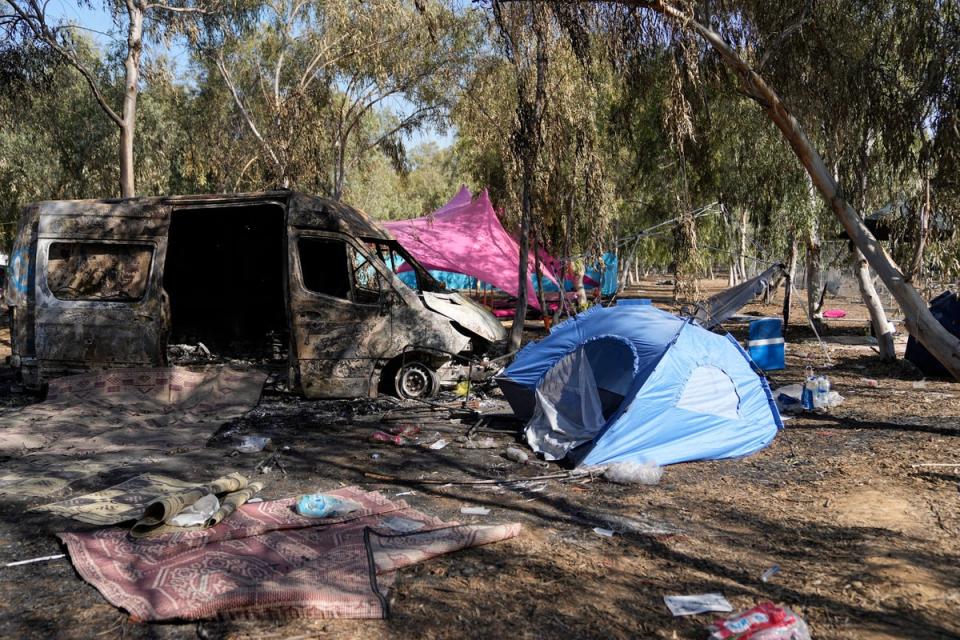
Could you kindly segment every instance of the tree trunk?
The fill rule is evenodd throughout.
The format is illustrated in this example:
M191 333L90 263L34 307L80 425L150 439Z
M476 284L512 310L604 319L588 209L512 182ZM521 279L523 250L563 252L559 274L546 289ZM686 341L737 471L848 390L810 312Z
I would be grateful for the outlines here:
M550 332L550 320L549 309L547 305L543 285L543 281L537 236L536 232L534 232L533 245L533 251L535 263L535 276L536 280L538 301L540 305L541 313L544 325L548 333Z
M783 321L783 331L785 337L788 330L792 305L792 298L793 284L798 258L798 246L795 233L791 233L790 240L790 247L784 284Z
M960 380L960 339L950 333L930 312L926 302L906 280L900 269L876 239L853 208L843 197L837 183L796 119L762 78L730 48L720 35L711 29L691 19L686 14L661 0L655 0L652 4L632 2L626 4L641 4L673 18L683 27L696 32L706 39L738 76L745 91L759 103L773 123L778 127L825 200L841 223L848 235L897 301L905 316L905 322L910 333L934 355L954 377Z
M584 269L582 260L577 260L572 263L573 279L573 284L577 299L578 311L586 308L588 304L588 300L584 286Z
M124 64L125 70L124 90L120 128L120 137L119 160L121 197L128 198L135 196L134 142L136 123L137 103L139 87L140 63L142 51L143 23L143 5L141 0L127 0L127 8L129 20L127 42L127 53Z
M738 247L738 266L740 282L746 281L749 277L746 265L747 239L747 227L749 220L747 208L742 208L740 212L740 217L738 233L739 244Z
M912 283L916 283L921 277L924 260L924 254L929 228L929 224L931 208L930 193L930 180L928 176L925 179L925 197L924 202L919 210L915 236L915 249L907 277L907 280Z
M532 168L524 167L521 203L521 225L519 241L518 286L517 304L510 336L511 351L519 349L522 341L525 320L528 304L528 281L529 241L530 225L532 213Z
M877 338L882 362L893 362L896 358L893 337L893 326L888 322L880 299L873 284L868 263L859 249L854 248L852 254L855 275L860 289L861 295L870 317L874 332Z
M528 302L527 294L528 288L529 237L533 212L533 199L534 177L541 140L541 126L546 100L546 81L547 61L545 16L542 8L534 6L533 11L533 26L536 42L535 87L533 103L525 96L523 70L517 66L518 114L519 134L516 138L514 152L520 159L522 168L520 250L518 276L518 301L510 336L510 343L513 350L519 349L522 339Z
M815 226L811 226L808 230L805 240L806 254L806 275L805 279L806 287L807 310L808 316L812 319L819 319L823 304L821 295L822 283L821 247Z

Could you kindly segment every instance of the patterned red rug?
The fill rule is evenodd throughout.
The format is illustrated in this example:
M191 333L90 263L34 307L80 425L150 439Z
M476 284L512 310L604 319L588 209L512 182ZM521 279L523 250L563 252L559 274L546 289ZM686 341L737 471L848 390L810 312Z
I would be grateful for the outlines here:
M59 533L78 572L114 605L127 610L135 620L148 621L244 616L270 617L379 618L388 616L387 591L395 570L452 551L512 538L520 532L521 525L467 526L448 523L410 508L404 501L392 502L379 494L350 487L329 492L363 504L363 509L343 518L321 519L302 517L295 512L293 498L243 505L233 516L211 529L164 534L134 541L124 529L108 528L89 533Z

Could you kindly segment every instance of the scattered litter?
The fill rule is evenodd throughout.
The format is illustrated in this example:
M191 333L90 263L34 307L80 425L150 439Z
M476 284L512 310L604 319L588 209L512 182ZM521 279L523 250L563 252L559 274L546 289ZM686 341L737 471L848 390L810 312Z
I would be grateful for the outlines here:
M348 514L361 508L360 504L354 501L327 494L312 494L300 496L297 502L296 508L298 513L305 516L323 518L336 517Z
M457 397L465 397L469 393L470 387L470 381L464 380L458 383L455 388L454 392Z
M668 596L664 596L664 602L674 616L683 616L711 612L733 612L733 607L720 592L704 594Z
M429 445L430 450L438 450L442 449L448 445L448 441L442 438Z
M613 483L624 484L632 484L655 485L659 483L663 472L662 468L654 462L639 463L627 461L610 464L603 473L603 478Z
M392 425L384 430L392 435L412 437L419 434L422 430L420 426L408 423L401 423L403 424Z
M7 563L3 566L8 567L18 566L52 560L61 559L65 557L65 554L58 554L54 555L40 557L24 560Z
M462 507L460 510L461 513L465 515L487 515L490 513L490 509L485 507Z
M380 442L392 444L396 446L403 446L408 442L405 438L399 434L395 435L380 431L374 431L369 437L370 442Z
M627 532L644 536L672 536L682 534L683 530L667 522L658 520L648 515L641 519L610 513L598 513L595 517L616 532L621 534Z
M879 387L879 383L876 379L868 378L861 378L859 382L863 386L873 388Z
M778 606L770 602L763 602L755 607L724 619L718 619L708 627L710 640L732 640L748 638L755 640L810 640L811 636L805 621L788 608Z
M493 449L498 447L497 443L495 439L491 437L487 437L476 440L467 440L462 444L462 448L471 449Z
M381 522L382 525L397 533L410 533L422 529L425 525L425 523L407 518L395 516L384 518Z
M801 402L801 398L803 391L803 385L797 384L793 384L777 388L774 392L774 396L778 409L781 413L786 412L796 412L802 410Z
M405 491L397 493L395 497L400 497L410 495L416 495L416 492L412 491Z
M240 453L254 453L263 451L271 441L270 437L254 436L244 436L236 448Z
M612 537L616 534L614 530L598 527L594 527L593 530L595 534L605 537Z
M505 452L506 458L514 462L525 464L529 461L529 455L524 451L516 447L508 447Z
M375 453L371 454L371 459L375 460L379 460L381 458L381 454L379 453Z
M773 576L777 575L780 571L780 567L775 564L764 571L761 575L761 581L765 583L769 581Z
M207 494L185 508L167 522L169 524L176 527L192 527L201 526L219 510L220 506L220 502L216 495L212 494Z

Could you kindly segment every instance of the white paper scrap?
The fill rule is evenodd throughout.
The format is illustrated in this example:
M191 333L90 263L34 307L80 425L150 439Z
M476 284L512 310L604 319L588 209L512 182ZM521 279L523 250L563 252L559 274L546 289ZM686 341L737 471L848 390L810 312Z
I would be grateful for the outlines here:
M487 515L490 513L490 509L485 507L462 507L460 510L461 513L467 515Z
M599 527L596 527L592 530L598 535L606 537L611 537L616 533L613 530Z
M691 615L709 612L730 612L734 609L721 593L709 593L705 594L664 596L665 603L674 616L680 616Z
M438 450L442 449L447 446L448 442L444 439L440 439L430 444L429 448L433 450Z

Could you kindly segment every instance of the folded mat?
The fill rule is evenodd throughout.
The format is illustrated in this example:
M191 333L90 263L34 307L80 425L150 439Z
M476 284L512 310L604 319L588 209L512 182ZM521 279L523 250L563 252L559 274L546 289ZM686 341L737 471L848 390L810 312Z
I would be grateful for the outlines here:
M388 616L387 593L395 570L448 552L512 538L521 531L521 525L465 526L445 522L409 507L405 501L393 502L379 494L348 486L328 493L362 504L362 508L343 517L318 519L301 516L295 512L295 498L242 505L233 516L211 528L163 533L143 539L131 539L125 530L113 528L87 533L59 533L79 574L98 589L109 602L130 612L134 619L145 621L241 616L344 618L380 618Z

